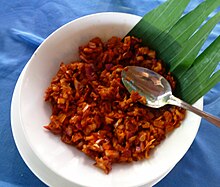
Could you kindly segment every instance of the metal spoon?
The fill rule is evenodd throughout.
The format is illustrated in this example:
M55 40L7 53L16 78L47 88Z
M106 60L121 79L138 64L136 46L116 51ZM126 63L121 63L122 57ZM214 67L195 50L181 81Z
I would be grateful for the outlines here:
M140 95L145 97L146 99L146 105L153 108L158 108L163 106L167 104L175 105L181 107L190 111L202 117L219 127L220 127L220 119L211 115L192 106L176 97L172 95L172 91L169 83L164 77L153 71L146 68L135 66L127 66L122 72L122 80L125 86L128 90L129 92L134 91L138 92Z

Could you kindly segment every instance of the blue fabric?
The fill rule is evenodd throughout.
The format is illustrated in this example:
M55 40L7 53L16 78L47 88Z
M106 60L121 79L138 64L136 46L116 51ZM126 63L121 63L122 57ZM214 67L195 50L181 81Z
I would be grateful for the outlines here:
M72 20L85 15L98 12L112 11L119 12L125 12L143 16L147 12L166 0L138 0L140 1L132 0L129 1L125 0L87 0L81 1L55 0L51 1L43 0L21 0L15 1L9 0L5 1L1 1L0 16L0 116L0 187L31 186L45 186L29 169L25 164L18 152L14 142L11 130L10 117L10 107L12 95L16 82L24 66L39 44L51 33L64 24ZM210 124L203 119L197 136L191 147L185 156L165 178L155 186L160 187L167 186L172 187L177 186L182 187L216 187L220 187L220 129ZM204 97L204 110L217 116L220 117L220 82ZM205 46L206 46L218 36L220 32L220 23L215 28ZM188 11L195 7L202 0L193 0L186 9Z

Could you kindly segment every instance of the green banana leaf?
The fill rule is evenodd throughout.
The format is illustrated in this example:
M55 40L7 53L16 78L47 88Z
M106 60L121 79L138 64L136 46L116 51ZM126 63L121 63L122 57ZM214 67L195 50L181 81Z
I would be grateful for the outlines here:
M142 38L143 44L157 51L159 58L161 58L177 80L177 88L174 94L192 105L220 81L220 71L214 72L220 60L220 40L218 36L213 43L208 47L199 55L198 55L202 47L212 30L220 20L220 12L207 21L208 16L217 8L220 6L220 0L206 0L199 5L193 10L183 16L182 14L191 0L167 0L167 1L145 15L134 27L127 35Z

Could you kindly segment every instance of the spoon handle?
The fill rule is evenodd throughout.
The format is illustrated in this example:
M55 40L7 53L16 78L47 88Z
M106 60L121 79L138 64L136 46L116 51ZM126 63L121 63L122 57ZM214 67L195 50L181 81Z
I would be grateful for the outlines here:
M217 126L218 127L220 127L220 118L218 118L207 113L194 107L178 98L172 95L171 95L168 101L168 104L170 104L178 106L190 111L204 118L208 121Z

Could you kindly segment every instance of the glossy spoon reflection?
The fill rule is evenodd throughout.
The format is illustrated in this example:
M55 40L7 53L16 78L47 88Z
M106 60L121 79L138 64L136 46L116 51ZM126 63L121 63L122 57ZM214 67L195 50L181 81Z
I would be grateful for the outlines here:
M122 72L122 80L126 88L127 88L129 92L134 91L138 92L140 95L145 97L146 99L146 105L153 108L158 108L163 106L167 104L175 105L181 107L190 111L204 118L218 127L220 127L220 119L209 114L194 107L174 96L173 96L170 84L169 83L164 77L153 71L146 68L135 66L127 66Z

